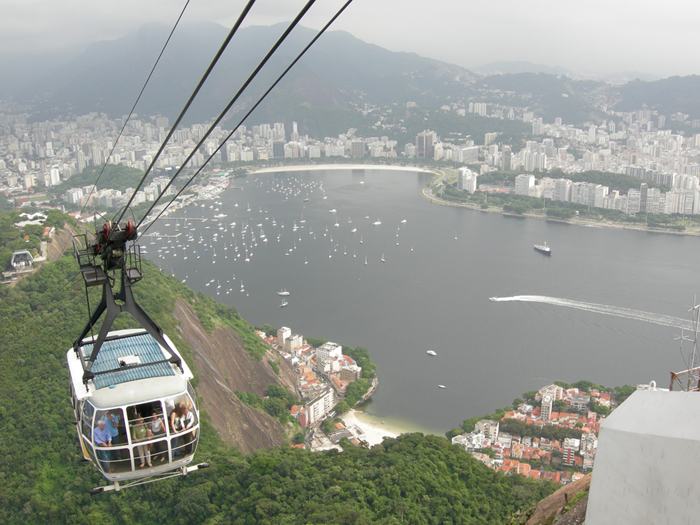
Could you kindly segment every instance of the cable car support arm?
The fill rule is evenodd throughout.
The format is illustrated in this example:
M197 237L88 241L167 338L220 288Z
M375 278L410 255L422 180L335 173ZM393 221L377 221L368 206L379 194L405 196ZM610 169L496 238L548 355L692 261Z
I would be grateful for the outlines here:
M169 355L168 361L182 369L181 359L164 337L163 331L140 306L133 295L132 285L143 278L139 245L134 243L127 250L126 243L137 239L136 227L130 222L124 226L113 228L109 223L105 224L101 232L97 232L95 242L89 245L85 235L79 236L82 240L74 238L74 250L86 287L102 286L101 299L73 346L82 364L84 373L83 378L84 383L94 378L95 374L91 370L115 320L122 313L129 313L156 341ZM92 339L92 350L86 361L80 354L80 347L84 344L84 340L95 328L104 313L97 338ZM119 290L115 294L114 283L119 279Z

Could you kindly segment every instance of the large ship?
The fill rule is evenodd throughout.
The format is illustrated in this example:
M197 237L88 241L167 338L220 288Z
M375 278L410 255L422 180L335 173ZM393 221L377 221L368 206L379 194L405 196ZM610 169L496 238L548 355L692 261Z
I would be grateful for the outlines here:
M534 244L533 246L534 250L542 254L549 256L551 256L551 249L546 241L541 244Z

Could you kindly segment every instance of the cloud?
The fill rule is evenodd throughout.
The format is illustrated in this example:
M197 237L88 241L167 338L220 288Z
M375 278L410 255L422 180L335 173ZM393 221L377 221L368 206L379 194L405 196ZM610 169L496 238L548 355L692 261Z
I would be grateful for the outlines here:
M700 34L693 27L700 14L700 5L688 0L638 1L618 0L560 0L556 1L528 0L355 0L336 26L370 42L396 50L411 51L469 67L497 60L523 60L566 67L575 71L612 72L635 70L661 74L687 74L700 71L700 56L693 52L700 43ZM4 0L0 20L0 48L4 54L39 53L83 46L95 41L121 37L146 23L173 24L185 0ZM185 16L186 22L214 21L226 25L233 23L244 4L243 0L191 0ZM303 0L258 0L250 13L248 24L269 24L291 19L303 4ZM342 0L318 0L303 22L306 26L319 27L340 4Z

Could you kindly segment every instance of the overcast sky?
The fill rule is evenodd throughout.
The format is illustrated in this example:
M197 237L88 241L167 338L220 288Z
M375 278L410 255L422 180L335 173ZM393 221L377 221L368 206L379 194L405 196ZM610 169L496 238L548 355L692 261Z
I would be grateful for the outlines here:
M662 75L700 73L700 32L697 28L700 17L700 3L689 0L355 0L336 27L350 32L364 40L395 50L410 51L469 67L495 61L514 60L561 66L580 73L607 74L632 71ZM0 53L18 50L37 52L84 45L92 41L117 38L147 23L173 24L185 0L0 0ZM187 21L213 21L230 25L243 5L243 0L191 0L185 17ZM261 25L289 20L306 0L258 0L249 17L249 24ZM340 0L318 0L303 25L319 27L340 4Z

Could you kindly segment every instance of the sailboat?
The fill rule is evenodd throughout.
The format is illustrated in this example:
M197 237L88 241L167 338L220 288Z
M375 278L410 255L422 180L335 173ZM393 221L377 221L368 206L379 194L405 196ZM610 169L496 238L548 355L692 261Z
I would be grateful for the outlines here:
M551 249L548 244L546 240L541 244L534 244L533 246L534 250L542 254L547 256L551 256Z

